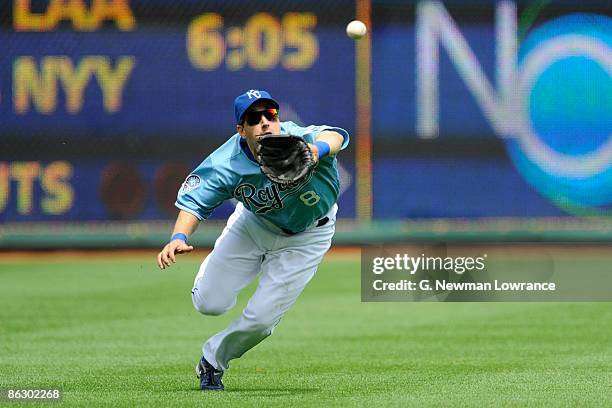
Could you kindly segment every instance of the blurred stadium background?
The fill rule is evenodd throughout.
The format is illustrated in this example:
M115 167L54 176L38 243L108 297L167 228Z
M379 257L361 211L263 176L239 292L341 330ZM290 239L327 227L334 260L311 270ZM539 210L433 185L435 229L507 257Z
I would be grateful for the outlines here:
M250 88L267 89L282 102L281 118L303 124L333 124L346 128L352 135L351 147L340 156L343 184L336 244L422 240L530 241L609 241L612 237L612 31L609 2L596 0L470 1L331 0L319 1L121 0L105 1L6 0L0 12L0 248L102 248L157 247L168 239L177 211L173 205L177 190L189 171L234 132L232 98ZM233 206L226 202L194 237L195 245L211 246ZM345 25L355 17L366 22L371 32L357 43L345 36Z

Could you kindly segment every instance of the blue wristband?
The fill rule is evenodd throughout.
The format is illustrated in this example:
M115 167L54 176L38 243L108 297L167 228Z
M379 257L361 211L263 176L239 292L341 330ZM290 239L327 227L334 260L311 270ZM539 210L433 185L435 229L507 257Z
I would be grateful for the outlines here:
M318 155L319 159L326 156L330 153L330 146L327 142L320 140L319 140L314 143L317 147L318 151Z
M177 233L172 236L170 241L172 241L176 239L179 239L185 242L187 242L187 236L185 234L181 233Z

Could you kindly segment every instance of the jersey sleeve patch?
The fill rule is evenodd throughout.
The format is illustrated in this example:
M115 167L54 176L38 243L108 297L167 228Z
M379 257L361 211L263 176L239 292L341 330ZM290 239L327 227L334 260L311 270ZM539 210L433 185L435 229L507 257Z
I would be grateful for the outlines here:
M194 190L199 187L201 183L201 179L198 175L192 174L187 177L185 181L182 185L180 192L181 195L188 193Z

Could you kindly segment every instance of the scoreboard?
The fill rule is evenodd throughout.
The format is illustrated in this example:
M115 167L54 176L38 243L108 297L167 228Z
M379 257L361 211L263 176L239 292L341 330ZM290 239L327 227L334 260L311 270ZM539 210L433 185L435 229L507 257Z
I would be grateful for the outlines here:
M138 133L139 137L163 134L199 138L203 136L219 141L226 139L233 131L232 110L233 97L250 88L267 89L278 97L290 115L305 122L354 123L354 43L342 35L341 26L331 24L325 7L314 1L299 7L300 2L270 2L263 6L246 2L219 2L212 11L209 2L175 1L168 11L169 3L120 0L65 1L53 0L44 1L14 0L12 14L1 26L0 40L4 46L0 69L0 126L5 137L34 138L103 138L120 139L131 133ZM335 1L338 10L332 18L347 21L354 13L354 2Z
M553 2L466 0L433 1L375 0L271 0L266 2L213 0L5 0L0 15L0 222L49 221L157 220L174 218L173 198L186 173L235 132L232 100L247 89L267 89L280 101L281 118L301 124L331 124L346 128L353 138L348 150L339 157L343 182L339 217L356 219L453 218L610 216L612 203L611 125L612 65L612 26L609 5L597 0L561 0ZM371 19L367 41L361 47L345 35L345 25L366 8ZM229 203L216 210L213 216L223 218L233 209Z
M268 90L280 101L282 119L305 123L341 125L353 133L355 94L355 44L344 35L343 24L354 17L355 2L343 0L328 2L272 1L263 4L244 1L74 0L10 0L10 7L0 10L0 166L0 222L64 220L77 221L100 221L116 219L151 220L173 218L177 210L172 205L183 177L209 153L234 133L233 97L251 88ZM228 203L215 211L214 217L226 217L233 207Z

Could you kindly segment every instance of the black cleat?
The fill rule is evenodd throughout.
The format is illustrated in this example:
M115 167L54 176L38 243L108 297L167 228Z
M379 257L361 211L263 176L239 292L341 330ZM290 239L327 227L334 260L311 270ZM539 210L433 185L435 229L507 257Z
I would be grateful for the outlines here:
M200 361L196 367L196 374L200 381L200 388L203 390L211 390L220 391L224 390L224 386L221 380L223 375L223 371L215 369L203 356Z

